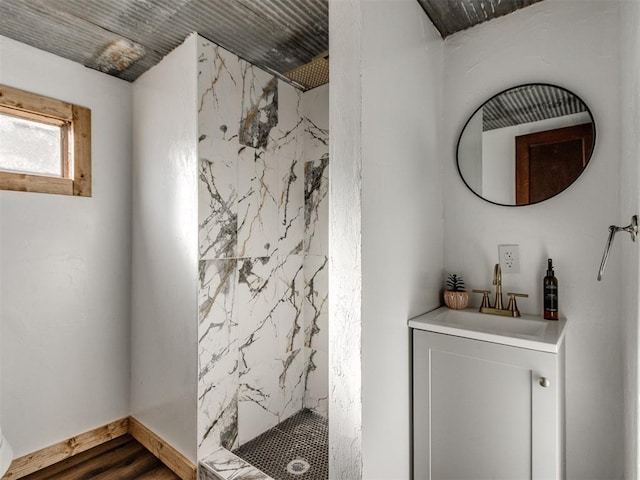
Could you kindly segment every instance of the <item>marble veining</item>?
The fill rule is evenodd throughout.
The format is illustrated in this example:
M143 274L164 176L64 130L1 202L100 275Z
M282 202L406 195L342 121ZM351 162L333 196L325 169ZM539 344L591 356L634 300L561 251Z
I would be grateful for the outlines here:
M199 46L199 79L198 141L199 169L198 200L200 276L198 297L199 313L198 456L203 459L220 447L232 449L248 441L306 407L327 416L327 357L328 319L327 308L328 122L328 89L308 96L202 38Z
M277 337L278 333L276 289L277 285L276 281L277 261L275 257L260 257L258 258L244 258L239 260L238 273L238 290L236 302L240 319L240 334L239 355L240 367L243 375L253 365L261 362L265 355L272 359L278 354Z
M304 115L303 95L301 92L285 82L279 81L278 86L278 99L279 103L278 118L278 124L271 129L267 145L267 149L272 153L285 158L300 160L303 153L305 134L306 119Z
M200 259L231 258L237 256L237 153L240 147L237 133L240 127L242 94L242 83L241 62L239 58L218 46L200 38L198 57L198 90L199 94L198 117L198 154L200 159L198 196L199 240Z
M305 161L314 161L329 156L329 86L327 85L305 93L304 100L303 112L305 119L303 140L304 144L303 148Z
M248 463L225 448L219 448L213 452L200 462L200 480L218 480L222 478L224 480L273 480L273 479Z
M323 416L328 416L328 339L329 335L328 314L328 273L329 157L329 106L328 102L329 86L324 86L305 93L302 111L305 118L303 140L303 156L305 177L304 206L305 211L304 242L304 260L305 288L304 297L305 375L304 407Z
M241 194L238 201L239 211L238 234L238 257L254 256L269 256L275 254L278 244L278 206L279 192L278 160L266 151L243 147L238 156L238 188Z
M239 270L238 305L241 341L239 346L240 364L239 381L240 443L249 440L302 408L304 392L304 356L299 352L302 345L302 309L303 271L301 257L292 256L285 259L278 257L264 257L257 259L241 259Z
M305 376L304 407L324 417L328 417L328 399L329 395L328 386L328 352L321 350L314 350L310 348L305 348L306 364Z
M328 341L327 332L327 318L328 314L327 310L328 300L328 258L323 256L306 255L304 265L305 281L304 304L305 334L304 346L316 349L326 347ZM323 335L319 341L319 335Z
M305 216L305 251L311 254L326 255L328 251L328 174L329 161L328 154L319 160L311 161L305 163L305 196L304 200Z
M201 261L199 268L199 339L198 343L199 359L198 425L199 447L204 449L221 447L232 448L237 447L238 427L238 411L237 407L239 370L236 352L238 347L238 325L234 305L237 270L237 260L219 260Z
M277 78L246 62L242 62L241 72L243 87L242 104L241 109L242 115L239 132L239 141L243 145L255 148L266 148L269 137L270 131L278 122L278 82Z
M289 353L284 359L264 360L259 364L253 366L245 372L240 379L239 414L240 418L239 427L239 443L243 444L302 409L305 383L304 368L304 353L299 349Z
M315 123L310 119L306 117L305 128L305 155L307 159L312 160L328 157L329 153L329 133L328 129L322 128Z
M198 77L199 104L198 106L199 138L217 139L226 142L233 142L238 143L241 120L242 85L244 80L242 69L243 62L237 56L214 44L200 38L198 57L199 72Z
M303 257L299 255L289 255L280 262L278 274L278 287L279 293L278 302L278 311L279 331L282 335L279 345L279 352L291 353L303 346L304 311L303 304L303 293L305 287Z
M235 182L236 172L235 162L227 161L223 159L212 161L201 158L200 163L198 196L199 200L199 253L201 259L228 258L235 257L237 252L238 218L238 209L237 194Z
M285 256L299 254L303 251L305 222L304 217L304 202L300 200L304 198L304 163L296 158L279 157L278 167L280 182L278 205L279 205L279 233L278 242L280 254Z

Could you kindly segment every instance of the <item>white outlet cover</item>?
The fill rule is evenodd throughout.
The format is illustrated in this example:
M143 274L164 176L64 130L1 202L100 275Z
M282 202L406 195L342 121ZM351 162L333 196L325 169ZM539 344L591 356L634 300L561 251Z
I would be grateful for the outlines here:
M519 245L515 245L499 245L498 247L499 261L502 273L520 273L520 266Z

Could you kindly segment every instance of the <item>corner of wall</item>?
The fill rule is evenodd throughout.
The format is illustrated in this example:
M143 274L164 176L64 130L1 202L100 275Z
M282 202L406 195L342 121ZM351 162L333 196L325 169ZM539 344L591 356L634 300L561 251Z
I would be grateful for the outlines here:
M329 184L329 263L330 269L329 316L329 372L330 409L329 424L329 470L331 478L362 479L362 409L361 386L362 379L361 350L361 298L362 294L361 275L361 221L362 117L362 88L361 84L362 66L362 14L360 1L330 0L329 10L330 38L330 123L331 133L330 152L331 164Z
M640 6L637 2L620 2L621 80L621 118L620 141L622 146L621 177L621 221L625 223L631 215L640 213L640 169L638 165L640 154L640 144L637 139L637 133L640 128L640 103L637 98L640 85ZM640 377L639 372L639 331L638 324L640 313L640 257L637 245L625 242L622 252L625 259L622 269L622 292L624 374L625 454L625 479L637 479L640 469L640 443L638 438L640 429L639 400Z
M131 389L131 412L136 418L192 461L196 460L197 364L197 173L197 35L192 35L134 83L134 133L132 222Z

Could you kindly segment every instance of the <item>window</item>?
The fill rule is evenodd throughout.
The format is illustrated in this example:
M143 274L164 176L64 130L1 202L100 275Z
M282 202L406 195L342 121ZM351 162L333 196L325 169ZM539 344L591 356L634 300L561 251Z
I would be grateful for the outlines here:
M91 196L91 111L86 108L5 86L0 85L0 189L80 196Z

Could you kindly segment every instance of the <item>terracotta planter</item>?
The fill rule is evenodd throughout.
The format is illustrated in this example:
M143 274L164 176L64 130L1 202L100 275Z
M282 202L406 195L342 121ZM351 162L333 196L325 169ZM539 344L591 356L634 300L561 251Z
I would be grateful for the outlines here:
M468 292L464 292L444 291L444 301L447 307L451 309L457 309L455 310L464 309L468 306L469 298Z

